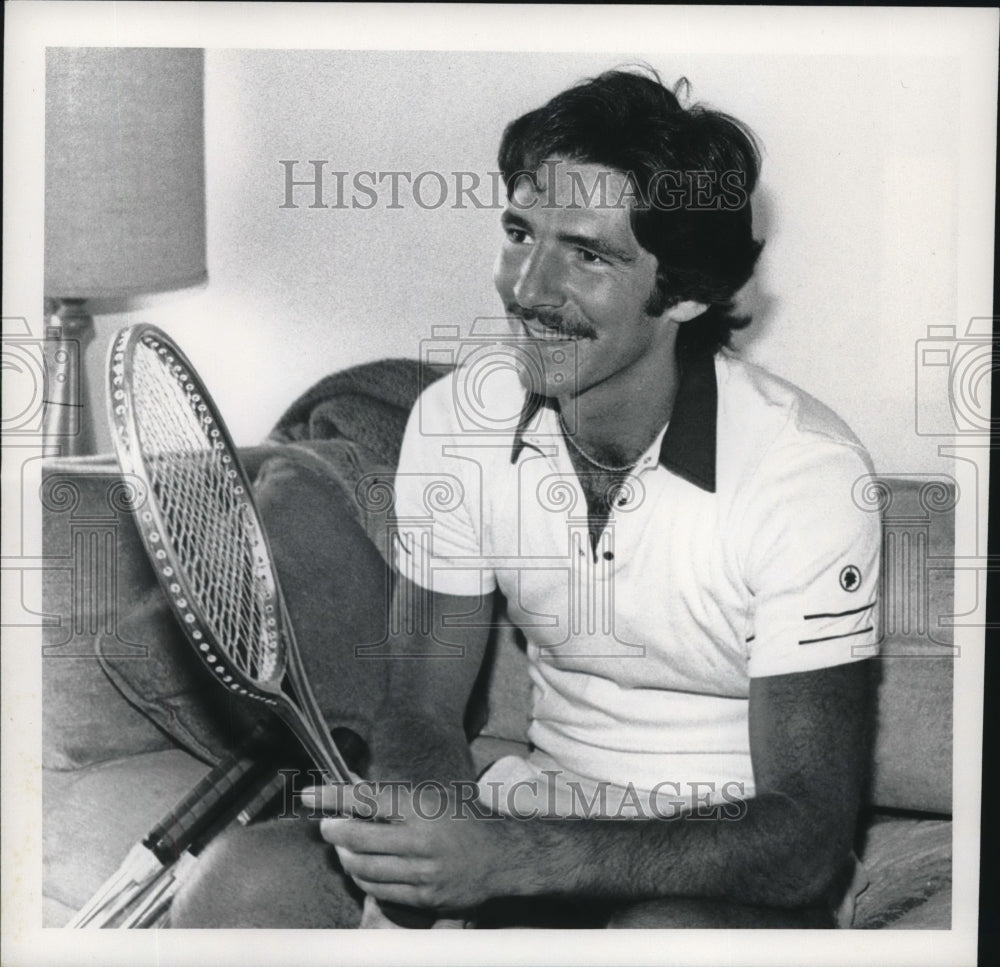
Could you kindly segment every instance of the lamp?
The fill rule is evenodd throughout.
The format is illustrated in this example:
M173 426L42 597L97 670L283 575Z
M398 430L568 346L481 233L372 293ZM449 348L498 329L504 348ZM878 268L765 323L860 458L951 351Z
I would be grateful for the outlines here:
M48 48L46 57L44 282L46 331L46 401L44 431L47 442L58 442L64 454L89 453L93 447L93 423L85 411L85 349L95 333L91 313L120 312L146 305L160 294L206 283L203 92L204 54L200 49L154 48Z

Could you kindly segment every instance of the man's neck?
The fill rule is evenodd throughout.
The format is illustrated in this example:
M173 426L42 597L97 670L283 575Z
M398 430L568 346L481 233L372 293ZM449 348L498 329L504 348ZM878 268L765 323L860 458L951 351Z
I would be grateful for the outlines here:
M599 460L618 465L638 459L670 418L679 382L679 366L671 344L666 352L646 355L633 367L575 396L559 397L558 402L566 428L573 436L573 441L587 453Z

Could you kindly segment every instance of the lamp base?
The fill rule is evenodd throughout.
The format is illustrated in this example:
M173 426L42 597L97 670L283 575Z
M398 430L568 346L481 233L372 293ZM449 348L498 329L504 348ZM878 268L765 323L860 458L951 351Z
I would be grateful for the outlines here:
M46 298L44 307L45 325L44 355L45 359L45 405L43 429L46 444L58 447L60 455L69 456L88 455L94 453L95 437L92 413L87 412L84 378L84 361L87 347L95 335L93 319L87 311L85 299L58 299Z

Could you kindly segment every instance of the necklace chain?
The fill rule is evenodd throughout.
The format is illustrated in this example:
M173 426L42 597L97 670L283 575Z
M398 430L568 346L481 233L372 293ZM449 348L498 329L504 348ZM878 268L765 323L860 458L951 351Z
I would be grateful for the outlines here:
M591 456L576 443L570 433L560 412L558 415L558 420L565 438L572 448L590 464L606 472L613 473L621 473L630 471L634 469L638 462L637 460L623 466L610 466L598 461Z

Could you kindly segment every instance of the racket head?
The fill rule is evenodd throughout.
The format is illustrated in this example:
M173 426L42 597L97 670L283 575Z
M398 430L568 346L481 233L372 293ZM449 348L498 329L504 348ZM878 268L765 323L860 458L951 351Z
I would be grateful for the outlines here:
M170 606L203 663L230 691L278 707L287 658L287 640L292 634L267 538L253 498L252 488L219 411L193 366L173 340L155 326L143 324L122 329L110 345L108 367L108 407L113 443L121 469L142 481L146 492L133 508L138 531Z

